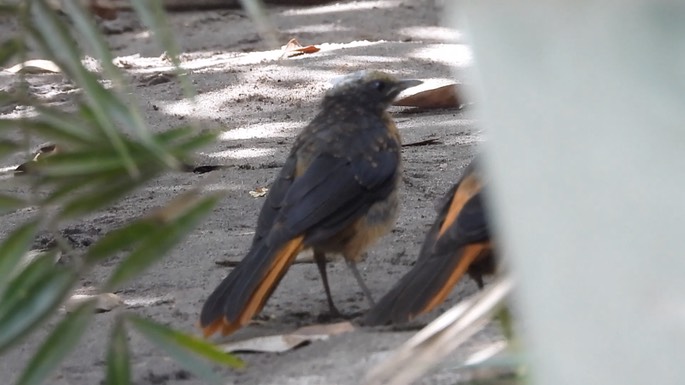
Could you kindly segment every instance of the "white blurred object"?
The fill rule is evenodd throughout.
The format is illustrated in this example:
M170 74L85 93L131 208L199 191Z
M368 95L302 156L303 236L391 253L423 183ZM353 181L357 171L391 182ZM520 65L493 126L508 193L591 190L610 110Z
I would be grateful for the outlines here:
M397 349L385 360L380 364L372 368L366 376L362 384L367 385L406 385L410 384L433 368L477 332L488 324L496 312L500 309L512 291L513 283L510 277L504 276L498 278L483 290L461 301L430 323ZM489 354L494 353L490 345L482 354ZM474 360L472 357L465 365L473 364Z
M516 281L519 309L526 333L523 337L530 352L532 377L535 384L685 384L683 353L685 338L685 94L685 3L676 1L507 1L482 0L461 2L451 10L460 18L458 25L473 45L483 123L488 135L485 164L492 177L492 196L502 246L510 260Z

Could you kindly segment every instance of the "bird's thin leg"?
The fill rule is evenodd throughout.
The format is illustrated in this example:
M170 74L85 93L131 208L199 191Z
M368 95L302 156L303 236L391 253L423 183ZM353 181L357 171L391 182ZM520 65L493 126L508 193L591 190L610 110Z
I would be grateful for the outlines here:
M348 266L352 272L359 285L366 297L371 307L375 306L375 301L374 301L370 291L364 281L358 269L357 270L356 262L350 259L345 258Z
M341 314L335 306L332 297L329 285L327 276L326 263L327 263L325 253L314 251L314 258L316 262L323 284L327 298L328 303L330 312L332 316L337 317L341 317Z

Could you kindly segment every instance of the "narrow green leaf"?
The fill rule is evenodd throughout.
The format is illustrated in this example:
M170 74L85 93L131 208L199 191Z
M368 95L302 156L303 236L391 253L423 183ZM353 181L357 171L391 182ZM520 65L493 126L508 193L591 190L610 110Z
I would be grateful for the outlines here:
M221 351L214 345L200 338L177 331L168 327L137 316L131 316L127 319L137 330L153 343L162 349L173 358L181 365L198 376L214 383L221 383L222 381L212 369L211 367L204 362L197 359L198 356L219 364L229 366L235 368L240 368L244 367L244 362L236 357Z
M112 178L111 184L95 184L96 188L78 196L63 205L62 216L66 218L85 214L107 206L111 204L132 191L153 177L156 173L149 172L136 179L132 179L127 175L116 179Z
M32 220L19 227L11 233L0 245L0 277L4 277L0 281L0 292L1 294L8 283L7 277L14 271L18 263L28 250L39 228L39 222L36 220Z
M192 135L194 131L193 127L187 126L177 126L179 127L174 127L154 135L155 140L156 140L163 145L169 145L169 144Z
M132 5L141 20L152 32L159 45L166 50L168 55L172 57L176 56L177 61L177 57L180 52L173 38L171 28L165 15L162 2L158 0L151 0L144 2L138 2Z
M123 84L123 78L119 69L113 63L114 57L102 34L95 24L91 13L87 12L79 1L67 1L63 3L66 11L73 22L75 27L86 40L91 49L93 49L95 58L99 60L105 74L111 79L119 84Z
M14 38L6 40L0 43L0 66L2 66L18 53L20 51L21 45L20 41Z
M84 258L87 263L92 265L104 259L125 248L132 247L157 229L158 223L147 218L136 221L123 227L110 232L99 240L89 248Z
M53 182L57 185L44 200L40 203L44 205L55 204L62 204L60 201L65 198L70 198L83 192L79 191L100 181L96 178L87 177L73 178L69 178L68 182L64 182L63 180L46 180L46 182ZM58 183L63 182L65 183Z
M92 135L93 129L89 129L89 134L85 129L81 130L81 125L77 124L73 121L51 122L35 120L22 120L19 121L19 126L24 129L34 132L47 139L57 140L61 142L72 143L83 145L89 145L98 144L98 136ZM39 119L44 119L48 116L40 116Z
M23 127L31 129L47 138L63 139L78 144L88 145L105 144L107 138L101 131L95 128L97 121L92 118L90 111L84 108L80 109L77 114L71 113L66 113L57 109L38 105L36 109L39 114L38 118L31 121ZM31 127L31 124L36 124L38 127Z
M33 262L9 283L0 300L0 354L19 341L46 318L57 308L77 279L77 274L70 270L54 266L54 262L46 258L39 258Z
M50 7L42 1L32 2L32 9L35 19L34 25L36 29L34 36L41 46L66 73L83 89L98 125L110 141L120 156L127 170L134 176L138 174L138 170L126 147L122 136L115 126L115 120L111 114L127 108L117 98L100 84L95 76L83 67L80 55L64 24Z
M185 154L214 142L215 142L216 138L216 133L210 131L206 131L198 134L190 138L185 141L180 143L174 144L173 149L171 152L175 155L179 156Z
M261 0L240 0L240 3L250 19L254 24L259 34L268 44L274 48L278 47L278 33L274 24L270 19L263 1Z
M10 140L4 139L0 139L0 158L4 157L11 154L22 151L24 147L20 144L16 142Z
M78 80L85 69L82 65L81 60L81 55L76 44L74 44L74 40L70 34L66 25L57 15L53 9L44 1L35 1L31 3L31 8L34 18L34 23L30 26L36 29L34 30L40 33L40 42L43 43L44 47L50 54L51 59L66 73Z
M7 104L14 103L16 100L16 96L9 92L4 91L0 91L0 106L6 105ZM0 126L0 128L6 128L1 126Z
M58 50L59 47L71 44L69 35L64 25L51 9L38 1L35 10L36 18L41 21L36 29L40 32L40 36L44 49L60 59L71 73L72 77L83 90L89 102L89 107L100 128L114 146L121 158L124 165L132 176L137 176L139 172L127 148L124 143L124 139L115 126L117 122L122 126L135 130L144 143L148 151L170 167L176 167L176 160L164 152L155 142L151 140L152 136L135 106L128 106L99 83L94 75L86 70L82 65L79 56L68 50Z
M30 286L38 283L42 279L49 267L55 265L50 258L43 258L50 254L37 255L28 262L25 258L30 254L27 252L16 265L14 270L10 271L3 283L8 290L14 287ZM12 300L16 301L20 301L21 297L14 296L15 293L11 293L3 291L0 304L0 309L7 307L15 306L8 301ZM21 281L17 281L19 276L21 276Z
M148 1L142 1L132 2L132 6L142 21L153 33L154 37L170 58L176 70L177 77L180 81L185 97L191 99L194 97L195 93L193 86L183 72L179 58L180 50L173 37L172 31L165 14L162 1L158 0L152 0Z
M19 8L18 4L0 4L0 15L6 15L17 16L18 10L19 12Z
M156 135L154 139L170 154L176 159L181 161L178 166L184 165L183 160L188 158L190 153L195 150L208 144L213 143L216 139L216 134L208 130L199 132L195 127L181 126ZM178 167L174 169L180 169Z
M104 290L112 290L127 281L136 276L163 256L207 215L213 208L220 197L213 195L198 200L188 207L184 213L176 217L169 223L162 223L155 231L151 233L124 259L120 263L110 277Z
M94 307L95 301L90 301L81 305L73 312L67 315L55 328L38 350L33 356L21 375L18 385L41 385L47 378L76 346L82 335L86 330L89 323L92 319L94 315Z
M37 167L41 175L48 177L76 177L93 175L97 175L114 171L125 170L123 160L116 154L106 151L106 149L91 149L79 152L75 152L59 153L40 163Z
M130 384L130 361L126 330L123 322L123 318L119 318L116 323L109 341L109 345L107 355L107 368L106 385L126 385Z
M90 14L86 12L79 2L65 2L66 11L74 22L76 29L87 39L90 46L95 51L95 55L102 65L105 73L119 85L123 86L124 82L119 69L113 63L113 56L110 51L103 36L95 25ZM136 106L128 107L118 99L113 98L108 101L109 108L107 110L110 118L116 121L123 126L135 129L139 136L143 140L148 151L156 156L164 163L171 167L175 167L175 159L167 155L161 148L151 141L152 136L144 122Z
M496 313L495 317L500 321L501 328L504 335L511 343L514 339L515 341L516 336L514 328L512 315L507 306L502 306L500 310Z
M10 195L0 193L0 215L5 213L19 209L24 207L28 204L26 201L20 198ZM3 262L0 260L0 277L1 275L2 267ZM0 259L4 259L3 254L0 254Z

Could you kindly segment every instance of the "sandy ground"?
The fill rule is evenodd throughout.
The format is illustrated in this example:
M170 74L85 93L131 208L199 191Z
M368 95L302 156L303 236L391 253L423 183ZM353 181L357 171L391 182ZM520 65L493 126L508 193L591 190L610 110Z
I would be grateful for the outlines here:
M227 10L175 13L170 17L198 95L196 105L184 100L177 82L158 79L171 68L147 32L127 13L107 25L108 39L121 63L125 63L134 85L134 96L151 128L158 132L194 119L207 126L224 128L219 140L196 156L198 164L223 164L231 167L203 175L184 173L167 174L108 209L63 227L71 238L86 245L111 230L153 208L202 181L211 189L225 190L225 197L213 213L161 262L116 294L127 300L148 299L152 304L130 310L186 331L197 332L194 327L202 302L228 271L215 262L240 259L248 247L262 199L249 196L248 191L269 185L278 171L298 130L312 117L331 78L365 68L386 70L407 78L447 80L463 78L460 69L471 64L470 52L457 31L438 27L440 10L432 1L352 1L307 8L270 8L284 45L291 36L322 49L318 53L279 61L280 51L269 51L241 10ZM468 163L482 137L470 109L422 110L393 107L391 111L406 143L437 137L441 144L404 148L404 184L401 191L402 211L395 230L371 249L367 260L359 266L373 293L379 298L413 264L424 234L434 217L435 204ZM365 372L439 312L439 309L404 329L358 327L353 331L282 354L241 354L248 366L241 372L218 367L227 383L260 384L357 384ZM314 264L300 264L293 266L265 308L258 324L250 325L227 339L232 340L289 332L306 325L318 324L328 308ZM104 346L115 312L99 314L82 341L49 383L53 384L99 384L104 378ZM131 333L134 384L202 384L138 335ZM335 263L329 266L333 295L341 312L360 315L368 306L344 263ZM486 330L420 383L453 384L460 379L454 368L462 357L486 343L500 338L496 330ZM47 326L0 360L1 382L9 384L48 331ZM31 75L32 91L57 104L68 105L73 91L60 75ZM81 283L85 290L102 282L116 262L116 258L101 265ZM476 290L473 281L460 282L447 305ZM3 216L2 236L30 212L25 211ZM22 160L19 156L5 160L1 167L14 166ZM0 86L6 87L9 81L5 75ZM0 113L17 113L8 108Z

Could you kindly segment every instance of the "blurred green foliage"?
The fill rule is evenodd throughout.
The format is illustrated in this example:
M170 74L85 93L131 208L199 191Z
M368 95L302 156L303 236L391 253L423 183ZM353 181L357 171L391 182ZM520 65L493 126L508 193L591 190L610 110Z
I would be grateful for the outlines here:
M101 290L110 291L120 287L160 259L210 212L220 197L216 194L206 194L197 189L183 194L157 210L107 234L84 250L74 250L54 231L64 219L73 220L110 205L164 172L181 169L195 150L214 139L214 135L189 126L171 128L163 133L154 133L147 127L134 101L130 103L124 76L112 62L113 56L91 13L75 1L63 1L61 13L52 8L47 0L32 0L0 5L0 17L12 17L20 24L17 35L0 37L0 67L11 61L25 62L31 47L36 47L42 58L54 62L81 93L73 112L46 105L29 94L21 71L17 76L20 86L0 94L0 106L10 104L25 106L29 112L17 117L0 119L0 159L21 152L27 152L31 137L60 143L49 152L22 165L23 175L11 178L12 183L25 185L28 194L0 192L0 215L31 207L31 217L10 231L0 245L0 355L5 354L53 317L80 279L97 263L116 254L124 255ZM191 371L214 384L221 381L206 361L237 367L243 365L240 361L201 339L172 330L168 327L122 311L109 336L109 346L106 353L107 370L103 374L107 384L131 383L127 334L134 329ZM73 348L94 318L94 302L87 301L65 316L55 325L19 376L18 384L39 384L44 382ZM192 91L179 66L176 47L160 1L133 1L135 11L173 60L187 96ZM57 239L57 250L39 253L31 260L26 259L36 235L42 230L53 230ZM77 35L101 65L101 73L92 73L81 63L85 53L76 43ZM70 263L54 265L57 252L70 255ZM106 88L102 79L109 79L114 87Z

